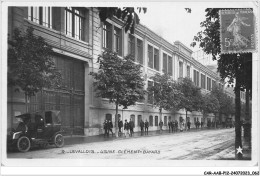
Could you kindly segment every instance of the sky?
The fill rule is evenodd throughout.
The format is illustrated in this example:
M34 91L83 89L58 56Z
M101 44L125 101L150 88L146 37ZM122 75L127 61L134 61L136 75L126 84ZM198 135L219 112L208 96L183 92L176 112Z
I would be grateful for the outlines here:
M143 13L139 14L141 24L146 26L161 36L169 42L172 43L177 40L178 40L194 51L200 50L199 46L191 47L190 45L193 41L194 36L200 31L203 30L200 26L200 23L205 20L205 16L206 14L205 9L208 8L253 8L257 8L257 3L248 1L236 1L232 0L220 1L211 1L213 0L203 1L192 0L186 1L175 1L174 0L170 1L152 2L141 4L136 7L147 7L147 13L143 14ZM185 8L191 8L191 13L186 12ZM256 9L254 10L256 13Z
M194 48L189 45L193 42L193 38L198 32L202 30L199 23L205 20L205 7L195 6L191 7L191 13L187 13L185 9L184 10L185 6L181 5L177 5L173 3L169 3L165 4L163 3L159 6L153 5L147 6L147 12L139 14L140 19L140 23L146 26L158 34L171 43L178 40L188 47L192 50L195 51L199 50L199 47L194 47Z

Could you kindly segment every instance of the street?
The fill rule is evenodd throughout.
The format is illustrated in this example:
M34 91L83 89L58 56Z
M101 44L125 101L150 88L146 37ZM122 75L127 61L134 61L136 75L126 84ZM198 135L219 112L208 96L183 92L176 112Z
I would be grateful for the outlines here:
M62 148L55 148L54 146L50 146L46 149L33 149L26 153L15 152L6 154L8 158L26 158L30 159L37 158L55 158L68 159L72 158L83 159L145 159L170 160L210 160L233 159L234 155L234 147L235 135L234 128L229 129L200 130L192 132L182 132L153 136L148 136L133 138L119 139L108 141L85 143L70 145L66 145Z

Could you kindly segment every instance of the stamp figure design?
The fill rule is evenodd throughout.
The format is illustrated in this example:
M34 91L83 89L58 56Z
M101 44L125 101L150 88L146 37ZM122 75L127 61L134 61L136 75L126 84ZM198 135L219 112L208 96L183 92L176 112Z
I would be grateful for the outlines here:
M248 26L249 28L250 24L245 24L244 20L247 20L248 18L240 16L239 12L236 12L235 15L235 17L232 22L227 28L228 33L229 32L232 32L234 39L233 43L232 44L234 47L239 49L244 47L248 47L247 46L250 41L247 38L242 35L241 29L241 25Z

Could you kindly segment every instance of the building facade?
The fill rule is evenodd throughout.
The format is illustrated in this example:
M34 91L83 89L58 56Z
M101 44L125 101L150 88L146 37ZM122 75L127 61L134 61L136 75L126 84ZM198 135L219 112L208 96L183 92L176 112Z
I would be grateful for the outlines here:
M29 26L33 26L35 35L41 36L52 46L55 53L53 57L57 66L60 70L63 78L62 88L53 90L43 90L29 100L29 111L34 111L56 109L61 111L62 121L62 126L70 134L98 135L103 133L103 123L105 119L111 119L113 123L115 120L115 106L109 103L107 99L95 97L93 85L93 79L88 73L98 71L99 65L97 62L99 56L106 48L118 52L120 57L124 57L130 54L134 55L136 64L141 64L144 78L145 78L145 90L153 83L150 77L157 73L167 72L175 81L179 78L187 77L191 78L195 85L201 88L203 93L209 93L214 85L225 87L217 73L210 70L192 57L192 50L185 46L179 41L172 43L167 41L157 34L145 26L140 24L136 27L134 35L124 32L123 26L123 22L115 18L109 19L104 23L100 22L97 8L55 7L9 7L8 12L8 33L12 34L13 29L17 27L25 29ZM141 102L137 102L135 106L131 106L126 109L119 109L119 114L122 120L128 119L132 118L135 124L135 131L140 131L139 124L141 119L149 121L150 126L149 130L155 130L159 129L159 109L152 105L152 98L147 96L145 100ZM8 127L11 127L15 116L25 112L25 99L23 93L14 91L15 88L8 87ZM169 120L180 120L181 116L185 121L185 110L171 112L162 110L162 118L165 129ZM190 112L188 115L192 124L191 127L195 127L194 122L197 120L206 122L208 120L214 121L214 115L209 114L205 119L200 112Z
M192 53L192 57L199 62L210 69L211 71L216 72L217 72L217 60L212 61L214 60L213 59L212 55L208 54L206 54L203 50L199 50ZM232 84L226 83L224 86L224 93L225 93L227 97L231 99L233 104L235 104L235 97L234 88L235 84L233 82ZM246 95L245 91L241 91L240 93L241 107L245 108L246 99ZM230 114L230 115L227 116L221 115L219 118L220 121L226 121L226 118L231 118L234 122L235 120L235 116ZM243 119L245 118L245 114L242 113L241 115L241 119ZM225 82L227 82L226 80ZM219 76L219 73L218 74Z

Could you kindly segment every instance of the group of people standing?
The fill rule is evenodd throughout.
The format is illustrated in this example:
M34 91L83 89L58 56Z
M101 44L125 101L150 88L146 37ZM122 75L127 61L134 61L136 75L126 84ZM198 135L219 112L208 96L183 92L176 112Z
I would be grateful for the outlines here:
M141 131L141 135L146 134L144 135L148 135L149 123L146 119L145 123L141 118L140 125Z
M178 128L178 121L177 120L173 120L168 122L169 133L171 132L174 133L172 132L177 132Z
M122 136L123 132L122 129L123 127L124 133L125 138L127 135L132 136L133 136L134 131L134 127L135 125L132 119L130 119L129 123L126 119L124 124L123 122L119 117L118 124L119 131L118 132L118 136ZM103 125L104 131L104 136L107 137L105 136L109 137L109 132L111 132L113 137L113 130L112 132L113 124L111 121L112 120L105 120Z
M133 120L131 117L129 122L128 123L127 118L123 124L123 122L119 117L118 122L118 127L119 131L118 132L118 136L121 137L124 133L124 137L128 137L126 136L132 137L134 133L134 129L135 125ZM182 132L184 129L189 130L190 130L191 124L192 123L188 120L185 128L185 124L184 120L183 120L179 122L176 120L169 120L168 125L169 133L177 132L179 128L180 132ZM104 136L109 136L109 133L110 131L113 137L113 130L112 132L113 124L111 121L112 120L105 120L104 125ZM140 123L141 135L148 135L149 123L146 118L145 122L141 119ZM198 119L195 123L196 129L198 129L203 127L203 122L199 122ZM164 121L160 120L159 125L160 129L160 133L162 133L163 122Z
M106 136L109 137L109 133L110 131L113 137L113 130L112 132L113 124L111 120L105 120L104 125L103 123L104 133L105 138Z

